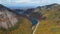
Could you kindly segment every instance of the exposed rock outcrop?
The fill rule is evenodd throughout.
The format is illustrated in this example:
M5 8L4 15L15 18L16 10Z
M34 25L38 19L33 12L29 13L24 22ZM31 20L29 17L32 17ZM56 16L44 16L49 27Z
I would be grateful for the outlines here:
M12 13L9 8L8 10L5 6L1 5L0 6L0 28L8 29L12 27L17 24L17 19L16 16L15 18L16 14Z

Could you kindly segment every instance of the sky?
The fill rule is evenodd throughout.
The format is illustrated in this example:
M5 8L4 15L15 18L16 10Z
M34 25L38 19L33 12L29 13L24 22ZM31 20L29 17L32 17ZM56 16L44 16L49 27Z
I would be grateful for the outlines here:
M60 4L60 0L0 0L0 4L2 4L9 7L34 7L47 5L51 4L56 3Z

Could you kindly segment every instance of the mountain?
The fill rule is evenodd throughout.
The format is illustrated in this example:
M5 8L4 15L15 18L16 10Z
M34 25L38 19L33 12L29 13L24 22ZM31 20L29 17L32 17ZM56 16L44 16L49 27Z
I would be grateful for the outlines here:
M36 25L36 29L34 29L33 34L60 34L60 4L55 4L57 3L53 4L40 7L42 6L40 6L36 8L35 9L34 11L39 13L40 11L42 15L42 16L41 20L38 20L39 23ZM32 17L33 17L33 16L32 15Z
M15 25L17 21L17 18L15 18L16 15L9 11L11 11L11 10L2 5L0 5L0 28L3 27L1 28L8 29ZM10 23L10 24L9 25L9 23Z
M7 7L0 4L0 34L18 34L16 33L20 34L31 34L32 30L31 26L32 28L32 26L30 21L28 21L30 20L22 16L18 15L19 14L9 8L7 8ZM27 32L28 32L29 33L27 33Z
M26 13L30 15L32 17L36 19L39 19L39 21L42 17L44 14L45 13L51 9L57 7L59 7L60 5L55 3L55 4L48 5L44 6L39 6L35 8L29 9L26 10ZM43 17L43 18L47 18L45 17Z

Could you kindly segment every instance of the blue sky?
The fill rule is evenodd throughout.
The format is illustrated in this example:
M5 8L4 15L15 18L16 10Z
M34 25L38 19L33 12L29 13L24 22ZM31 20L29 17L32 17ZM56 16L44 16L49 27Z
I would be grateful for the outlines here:
M42 6L50 4L56 3L60 4L60 0L0 0L0 4L2 4L6 6L13 7L27 7L32 6L30 7Z

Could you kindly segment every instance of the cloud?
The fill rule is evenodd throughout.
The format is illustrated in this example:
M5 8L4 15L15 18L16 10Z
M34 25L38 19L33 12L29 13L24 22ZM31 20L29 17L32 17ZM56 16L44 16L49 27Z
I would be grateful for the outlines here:
M36 3L37 4L41 2L38 0L33 1L35 0L0 0L0 3L4 3L13 4L25 3L33 3L31 4Z
M27 5L31 4L33 5L34 4L39 5L43 5L55 3L60 3L60 0L0 0L0 3L3 4L11 4L9 5L13 4L11 5L22 4L29 4Z

